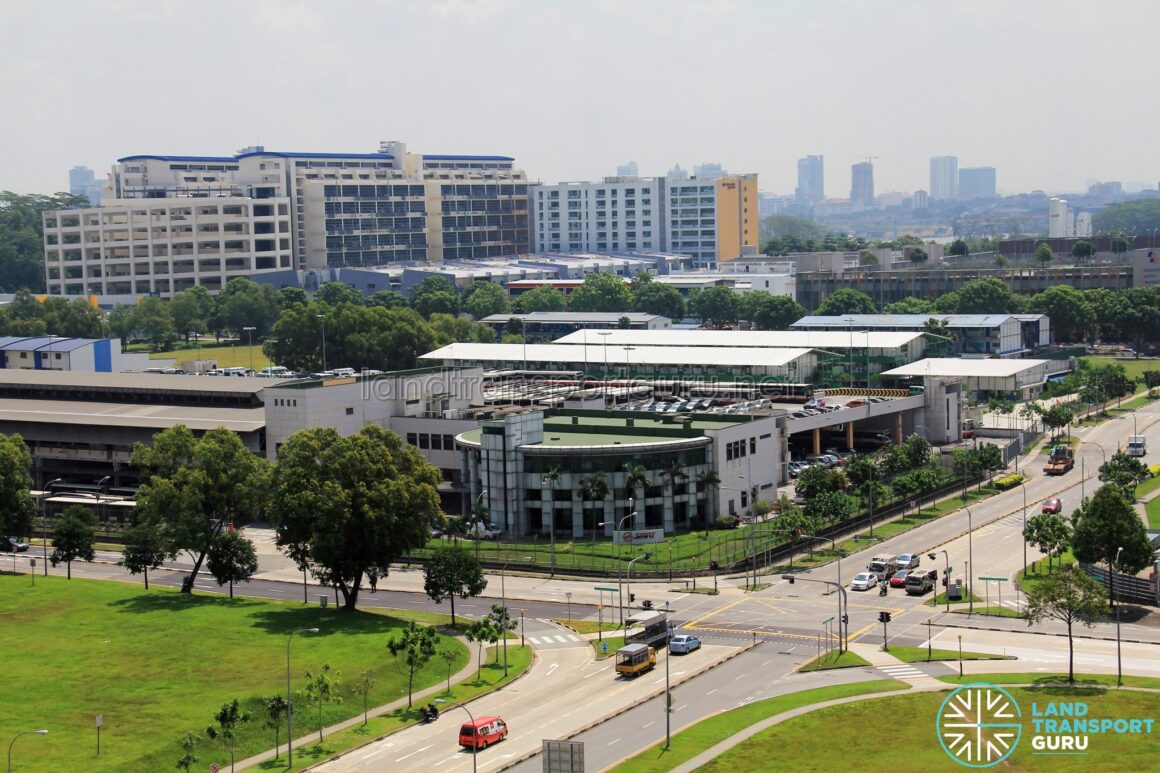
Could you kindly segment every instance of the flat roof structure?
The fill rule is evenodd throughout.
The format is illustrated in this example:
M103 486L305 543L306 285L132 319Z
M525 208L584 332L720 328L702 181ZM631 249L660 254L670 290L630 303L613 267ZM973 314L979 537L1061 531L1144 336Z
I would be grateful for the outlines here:
M627 318L630 322L642 324L657 320L666 319L658 315L639 312L604 313L596 312L563 312L542 311L523 314L508 313L504 314L493 314L478 321L488 324L495 324L504 323L513 318L517 318L524 322L572 324L617 324L623 318Z
M825 316L816 315L803 317L791 325L795 328L849 328L853 329L871 327L894 328L922 328L925 323L932 318L947 323L948 327L959 328L978 328L995 327L1016 316L1009 314L947 314L932 313L928 314L856 314Z
M93 388L106 390L115 389L219 393L244 393L259 394L265 386L270 386L270 379L251 377L226 377L134 372L112 373L102 373L67 371L50 371L27 369L0 369L0 388L7 386L21 386L55 388Z
M694 347L718 347L783 349L788 348L821 349L883 349L900 348L922 339L926 335L920 332L808 331L660 330L613 330L605 337L607 345ZM556 339L556 344L601 344L600 336L591 332L578 331Z
M541 450L546 453L557 454L573 447L587 453L605 450L622 454L631 451L633 447L654 450L659 446L665 446L673 450L710 444L710 438L703 434L706 430L720 430L740 426L753 420L748 416L743 419L710 414L681 416L679 421L673 421L674 417L652 416L645 414L630 415L578 416L574 421L571 415L546 416L544 420L542 441L521 446L522 451L534 453ZM484 431L480 428L461 433L457 438L459 442L472 447L479 447Z
M450 364L489 363L550 363L598 367L604 364L635 367L665 365L741 367L765 368L786 366L804 358L812 358L812 350L807 348L762 349L751 347L623 346L612 345L518 344L454 343L420 356L424 361L441 360Z
M0 423L6 426L16 423L81 426L99 428L122 428L164 430L181 423L193 431L207 431L221 427L240 433L255 432L265 427L265 412L263 407L243 408L155 405L151 404L21 399L0 399Z
M1042 368L1048 364L1048 360L1026 359L1005 359L995 358L985 359L929 358L884 372L884 376L917 376L979 378L1008 378L1024 372Z

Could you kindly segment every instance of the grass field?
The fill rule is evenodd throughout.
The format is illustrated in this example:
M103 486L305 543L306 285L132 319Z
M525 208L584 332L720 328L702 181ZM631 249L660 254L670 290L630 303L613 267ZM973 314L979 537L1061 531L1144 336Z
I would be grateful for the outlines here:
M167 352L152 352L149 359L160 360L174 359L179 368L182 361L191 360L216 360L219 368L234 367L251 367L256 371L270 366L271 362L262 352L261 345L232 344L234 345L185 349L179 349Z
M1065 673L1045 675L1039 672L1021 673L1013 672L978 675L968 675L961 677L954 675L938 677L939 680L954 685L979 681L1002 685L1013 684L1031 684L1044 687L1062 686L1067 687L1067 677ZM1082 687L1111 687L1116 685L1116 676L1109 674L1082 674L1076 673L1076 685ZM1127 687L1135 687L1151 689L1160 689L1160 678L1132 676L1123 676L1123 685Z
M128 771L172 770L179 755L178 738L190 730L201 736L199 770L214 762L229 763L229 754L219 742L209 740L203 732L223 704L237 697L255 718L238 733L237 759L273 747L273 732L264 728L260 698L284 693L286 685L286 641L290 631L318 626L319 635L301 634L293 638L293 682L298 709L296 731L317 730L317 710L301 703L305 672L328 664L341 674L340 702L324 706L324 726L361 712L362 699L353 686L360 673L373 668L378 678L368 697L372 707L406 695L406 680L385 649L387 638L399 631L402 621L385 615L218 596L184 596L164 588L145 591L140 585L40 577L32 588L27 576L0 575L0 648L5 662L4 701L0 701L0 737L8 738L25 729L47 728L49 735L32 743L25 739L23 753L35 757L41 770ZM446 678L446 665L438 657L417 676L416 685L437 684ZM453 672L465 666L469 653L457 642L443 636L440 647L454 652ZM104 715L100 758L95 757L94 716Z
M891 655L905 662L956 661L960 659L959 650L947 650L932 648L928 658L928 649L924 647L915 647L891 645L889 651ZM962 660L995 660L1016 659L1012 657L985 653L963 652L961 656Z
M662 742L613 768L614 773L659 773L670 770L737 732L764 719L801 706L846 697L909 689L906 684L893 680L875 680L808 690L759 701L709 717L673 735L669 750L665 750ZM780 751L766 757L747 760L733 771L755 770L753 762L758 759L778 760L777 764L760 769L779 770L792 770L780 764ZM835 758L827 757L829 762L828 772L841 769ZM897 767L892 760L890 767L892 771ZM876 750L885 748L875 745Z
M1153 530L1160 530L1160 496L1147 502L1145 508L1148 519L1149 528Z
M1094 365L1120 364L1124 367L1126 375L1133 380L1140 380L1144 371L1160 369L1160 359L1137 359L1114 357L1085 356L1080 359Z
M871 754L890 759L889 770L902 773L961 769L949 759L936 737L934 723L945 693L919 693L908 695L894 695L827 708L796 717L761 732L697 770L707 773L730 773L752 769L753 760L777 760L777 769L804 773L831 773L839 761L865 760ZM1032 702L1082 700L1089 706L1092 717L1154 717L1157 697L1152 693L1054 688L1008 688L1023 711L1023 737L1012 756L1002 763L1002 770L1092 771L1096 769L1135 770L1155 770L1156 755L1160 752L1160 734L1122 735L1111 734L1090 736L1088 754L1046 757L1036 756L1029 737L1035 732L1030 717ZM972 681L985 681L986 677L972 677Z
M868 661L851 651L847 650L840 653L836 649L811 660L797 670L804 672L865 666L870 665Z
M593 648L597 660L603 660L614 656L617 650L626 644L624 636L604 636L602 640L591 640L590 644ZM602 645L607 645L607 649Z

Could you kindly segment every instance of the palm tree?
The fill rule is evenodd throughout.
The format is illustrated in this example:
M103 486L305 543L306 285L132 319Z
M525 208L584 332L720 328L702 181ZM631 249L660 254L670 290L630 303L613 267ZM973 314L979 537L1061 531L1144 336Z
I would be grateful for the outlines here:
M649 484L649 480L647 476L645 467L639 464L625 466L626 473L625 488L631 499L639 488L641 495L639 499L643 509L647 488ZM633 527L637 526L635 517L633 520ZM629 511L626 515L631 515L632 510L631 507Z
M661 474L668 479L670 504L669 510L674 513L674 532L675 530L675 486L679 480L685 480L689 477L682 466L675 459L671 466Z
M580 485L581 498L586 501L604 501L609 495L610 489L606 479L606 474L602 471L597 471L587 478L581 480ZM583 510L586 521L589 509L585 506ZM595 518L593 521L593 531L595 531L596 524Z
M548 469L543 478L543 482L549 485L550 489L550 495L548 506L550 515L551 565L551 576L554 576L556 565L555 540L556 525L555 520L555 504L554 493L561 477L561 471L558 465L553 465Z
M720 485L720 479L717 473L711 469L701 473L697 477L697 484L705 491L708 504L707 511L703 516L705 520L706 539L708 537L710 519L709 516L714 510L713 504L714 502L712 491Z

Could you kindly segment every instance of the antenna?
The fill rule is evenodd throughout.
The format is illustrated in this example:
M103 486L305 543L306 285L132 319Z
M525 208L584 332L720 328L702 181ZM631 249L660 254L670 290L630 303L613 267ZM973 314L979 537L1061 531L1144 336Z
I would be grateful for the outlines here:
M873 155L867 154L865 157L869 163L873 164L873 160L874 160L880 157L877 155Z

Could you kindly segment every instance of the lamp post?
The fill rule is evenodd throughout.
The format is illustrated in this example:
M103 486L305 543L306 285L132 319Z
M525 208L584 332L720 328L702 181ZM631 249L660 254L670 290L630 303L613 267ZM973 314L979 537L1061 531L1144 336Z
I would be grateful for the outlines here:
M1027 540L1026 536L1027 514L1026 489L1026 479L1020 485L1022 490L1023 500L1022 520L1023 554L1024 575L1026 578L1027 568Z
M52 496L52 489L55 484L63 482L60 477L46 483L46 492L42 494L38 501L41 505L42 546L43 554L43 575L47 576L48 557L47 546L47 517L43 503L45 499Z
M325 324L325 315L321 314L314 315L321 320L321 341L322 369L324 373L326 370L326 347Z
M970 573L973 568L973 536L972 513L969 507L963 507L967 511L968 519L968 532L969 554L967 568L968 566L968 576L967 576L969 600L969 610L968 615L973 614L973 581ZM948 604L949 602L949 578L948 580Z
M623 625L623 590L621 584L621 576L619 559L620 545L619 533L622 529L624 522L635 517L637 513L635 510L617 521L614 533L614 542L616 545L616 551L618 575L618 602L620 610L619 614L620 624ZM633 500L630 497L630 507Z
M628 397L631 398L632 388L632 379L630 357L630 352L636 349L637 347L629 345L623 347L625 354L625 362L626 382L628 385Z
M666 721L666 732L665 749L669 750L671 739L671 715L672 711L671 707L670 676L670 669L671 651L666 651L665 658L665 695L664 706ZM666 632L666 643L672 639L672 629L667 600L664 609Z
M555 489L556 481L546 476L542 478L542 485L550 485L551 495L548 505L550 517L550 534L551 576L554 578L556 567L555 526ZM558 477L558 470L549 470Z
M12 769L12 750L16 740L26 735L47 735L49 731L46 729L41 729L41 730L21 732L14 736L8 747L8 760L7 765L8 773L11 773Z
M478 745L474 736L475 726L474 717L468 708L463 704L455 704L455 707L461 708L468 714L473 730L472 758L473 766L473 773L477 770L476 763L476 758L478 747ZM434 703L447 704L446 700L439 698L435 698Z
M96 508L98 521L100 521L101 511L100 505L101 503L101 491L103 488L107 490L107 483L111 480L111 476L105 476L98 481L96 494Z
M630 560L627 567L626 578L626 586L631 605L631 569L633 564L637 561L651 557L651 552L645 552L642 555ZM623 628L623 609L622 607L621 625Z
M252 332L257 329L253 326L246 326L242 328L247 334L250 366L249 368L252 375L254 371L253 366Z
M316 628L308 628L292 630L287 637L286 662L287 694L287 728L288 751L288 768L293 770L293 756L292 745L293 741L292 732L292 717L293 713L291 685L291 652L290 647L293 636L297 633L318 633L320 629Z
M477 510L483 497L488 494L489 490L485 487L475 499L472 508L472 516L474 517ZM476 557L479 561L480 553L480 544L482 540L477 532L475 536L476 548ZM471 524L482 523L482 521L473 520Z
M1122 686L1122 672L1121 649L1120 624L1120 605L1116 596L1115 585L1115 578L1116 566L1119 565L1121 554L1124 548L1121 545L1117 550L1116 557L1110 572L1110 577L1113 603L1115 611L1116 625L1117 661L1117 687Z
M509 616L506 604L506 597L505 578L507 567L513 560L520 561L532 561L532 556L525 556L518 559L510 559L504 563L500 573L501 581L501 603L503 610L503 645L504 667L504 678L508 678L507 637Z
M608 371L607 348L607 337L611 335L613 331L597 331L602 340L602 344L604 364L603 383L604 399L605 407L607 407L608 395Z
M946 590L944 591L944 595L946 603L946 612L950 612L949 601L949 581L950 569L949 554L947 550L942 550L928 553L928 558L933 561L939 551L942 553L946 562L946 567L944 575L946 582ZM936 598L937 596L937 589L936 591Z

